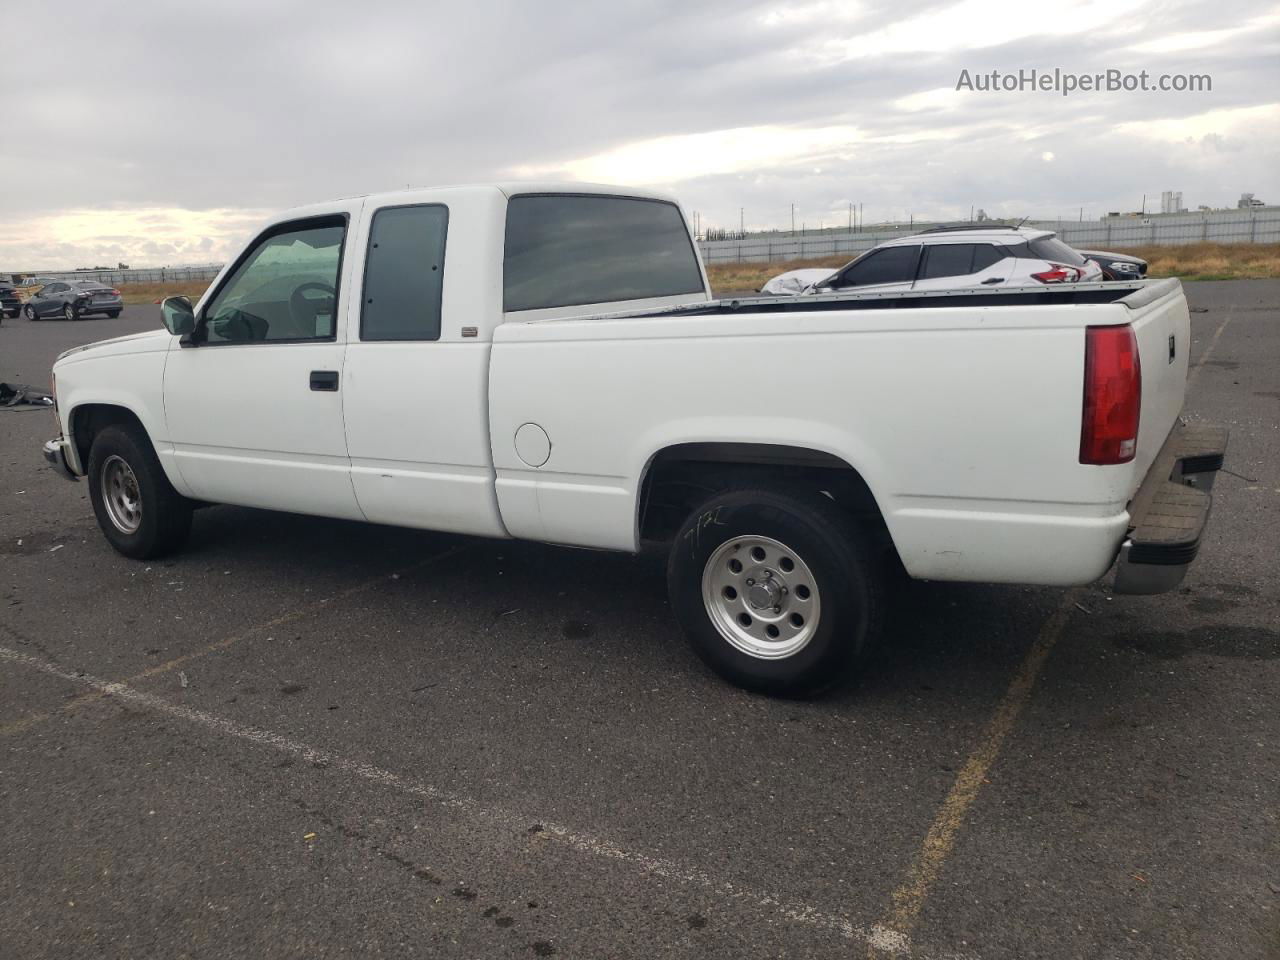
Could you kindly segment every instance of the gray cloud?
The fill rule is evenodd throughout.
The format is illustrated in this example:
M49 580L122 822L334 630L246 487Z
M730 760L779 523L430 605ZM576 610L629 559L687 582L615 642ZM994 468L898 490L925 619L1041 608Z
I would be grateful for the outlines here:
M841 147L746 163L726 172L662 180L710 222L736 226L740 206L751 224L785 226L792 201L806 222L839 220L848 201L863 201L869 217L967 215L969 206L1043 216L1135 207L1143 194L1181 188L1188 203L1229 203L1244 189L1280 197L1280 135L1275 119L1161 138L1116 129L1125 124L1280 102L1280 23L1266 2L1148 2L1120 15L1115 4L1097 4L1084 22L1063 6L1004 5L988 15L973 5L960 36L930 36L930 25L955 16L955 5L873 0L861 5L652 2L628 4L404 3L354 4L341 0L263 4L241 0L201 5L69 2L53 34L57 56L31 31L0 62L8 134L0 145L0 269L111 256L150 262L222 257L258 212L333 196L402 187L501 178L519 166L556 169L646 140L760 126L857 129L859 136ZM1114 68L1212 74L1212 94L968 94L916 111L894 106L902 98L954 86L960 72L1056 67L1082 73ZM1134 52L1138 43L1245 25L1271 13L1272 19L1225 42L1173 52ZM102 232L61 214L85 210L132 212L129 237L102 220ZM894 24L912 23L905 40L882 32ZM181 211L224 211L192 222ZM946 139L914 139L944 129Z

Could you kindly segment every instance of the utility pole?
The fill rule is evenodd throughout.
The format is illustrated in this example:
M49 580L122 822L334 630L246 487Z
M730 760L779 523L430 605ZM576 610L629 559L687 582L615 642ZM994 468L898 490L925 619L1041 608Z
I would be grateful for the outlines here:
M794 238L795 234L795 205L793 202L791 205L791 234Z
M860 201L858 205L859 209L859 232L865 229L865 220L863 212L863 206Z
M740 207L740 239L745 235L744 218L744 208Z
M848 231L852 233L853 207L852 201L850 202L848 206Z
M1080 208L1079 217L1079 222L1083 222L1083 207Z
M1145 217L1145 192L1142 198L1141 214Z

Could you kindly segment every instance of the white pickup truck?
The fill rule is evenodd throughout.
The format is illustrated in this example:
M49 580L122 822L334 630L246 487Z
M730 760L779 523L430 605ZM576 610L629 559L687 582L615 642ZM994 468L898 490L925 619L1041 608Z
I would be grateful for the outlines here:
M353 198L291 211L271 221L222 272L196 306L174 297L162 305L165 328L67 351L53 366L60 434L43 452L68 478L86 477L102 532L120 553L144 560L180 546L199 504L222 503L498 538L520 538L623 552L666 543L670 605L697 652L724 677L750 688L795 695L815 692L848 673L881 623L890 578L1067 585L1095 581L1116 563L1119 592L1156 592L1175 586L1196 554L1226 442L1225 431L1181 423L1189 343L1189 311L1177 280L1084 284L1042 289L941 291L715 301L680 206L659 193L575 184L513 184L446 188Z

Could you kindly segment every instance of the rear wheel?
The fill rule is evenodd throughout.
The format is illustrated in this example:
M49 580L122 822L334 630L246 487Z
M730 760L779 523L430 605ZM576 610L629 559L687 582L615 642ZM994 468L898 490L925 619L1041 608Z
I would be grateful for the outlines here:
M106 312L106 316L111 319L119 318L121 311L119 310L110 310Z
M190 528L192 504L171 486L145 433L139 426L111 425L101 430L93 440L88 463L89 492L99 525L107 539L118 552L135 559L150 559L174 551L186 538Z
M826 497L805 492L744 489L719 494L695 510L678 533L668 562L668 587L672 608L698 656L722 677L744 688L787 696L812 696L850 677L859 655L878 632L886 599L883 570L868 535Z
M24 307L24 312L25 316L28 321L34 321L38 319L38 315L32 305L28 304Z

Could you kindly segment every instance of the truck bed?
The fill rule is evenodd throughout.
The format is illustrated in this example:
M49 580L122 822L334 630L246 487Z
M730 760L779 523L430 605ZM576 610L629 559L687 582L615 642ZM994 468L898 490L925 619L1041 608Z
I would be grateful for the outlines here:
M719 300L665 309L500 324L494 333L489 403L498 496L506 526L514 535L593 547L637 549L638 498L647 468L664 449L685 445L762 443L832 456L855 470L873 495L908 572L918 578L1059 584L1091 582L1110 566L1130 521L1127 506L1181 411L1190 342L1188 310L1177 279L989 290L970 289ZM1080 461L1086 331L1089 327L1131 325L1139 345L1144 384L1136 454L1130 462L1097 467ZM512 438L530 423L545 435L550 458L534 468L519 459Z
M595 314L581 319L730 315L738 313L803 313L838 311L991 306L1012 306L1119 303L1130 308L1139 308L1171 292L1179 284L1175 278L1137 281L1011 287L997 290L971 287L929 291L896 291L828 294L797 297L762 296L718 299L658 310Z

